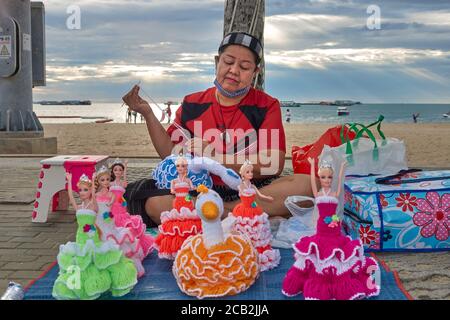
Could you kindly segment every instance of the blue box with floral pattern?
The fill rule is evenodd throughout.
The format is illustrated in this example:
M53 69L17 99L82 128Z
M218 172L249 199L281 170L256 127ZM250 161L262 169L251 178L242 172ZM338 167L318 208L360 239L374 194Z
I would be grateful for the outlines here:
M363 177L347 177L345 183L345 200L343 226L346 233L356 240L359 236L367 251L431 251L450 250L450 170L442 170L440 171L411 171L388 177L373 176Z

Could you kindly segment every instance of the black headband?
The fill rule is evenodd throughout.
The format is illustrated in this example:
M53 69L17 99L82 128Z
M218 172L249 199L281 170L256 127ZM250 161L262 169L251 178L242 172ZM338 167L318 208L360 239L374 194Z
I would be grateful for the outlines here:
M256 63L259 64L259 63L263 57L263 48L260 41L255 37L249 34L242 32L233 32L226 35L222 41L219 48L219 53L223 51L224 47L232 44L236 45L240 45L246 47L252 51L256 55L257 59Z

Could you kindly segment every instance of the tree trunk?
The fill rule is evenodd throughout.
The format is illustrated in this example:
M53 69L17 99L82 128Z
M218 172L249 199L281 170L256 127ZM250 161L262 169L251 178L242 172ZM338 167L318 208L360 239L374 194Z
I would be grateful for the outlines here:
M265 0L226 0L224 16L224 36L231 32L246 32L258 38L263 46L264 48L264 29L265 7ZM264 58L263 56L260 65L260 71L255 84L255 88L262 90L264 90L265 67Z

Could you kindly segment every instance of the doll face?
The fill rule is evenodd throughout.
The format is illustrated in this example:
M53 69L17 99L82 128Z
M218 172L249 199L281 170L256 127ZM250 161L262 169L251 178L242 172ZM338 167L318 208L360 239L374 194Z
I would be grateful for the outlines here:
M332 183L333 177L333 171L329 169L322 169L321 171L320 169L319 175L320 183L322 187L330 188Z
M109 187L111 178L109 174L104 174L99 177L98 178L98 182L100 186L100 187L104 188L108 188Z
M247 166L244 170L242 177L243 179L247 180L251 180L253 177L253 166Z
M91 196L91 188L88 184L84 183L82 183L78 185L79 192L79 196L82 201L89 199Z
M187 164L183 162L180 162L176 164L176 169L178 174L181 175L185 175L187 172Z
M116 178L119 178L123 176L124 169L119 165L116 165L115 167L114 165L113 172Z

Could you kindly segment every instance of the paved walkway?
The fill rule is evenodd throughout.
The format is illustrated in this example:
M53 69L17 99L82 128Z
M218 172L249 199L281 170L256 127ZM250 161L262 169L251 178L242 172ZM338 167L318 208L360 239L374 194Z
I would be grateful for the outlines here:
M74 211L51 213L47 224L32 224L31 219L32 207L37 184L41 158L10 158L0 157L0 175L1 179L0 196L0 293L2 295L10 279L25 285L48 268L55 259L58 252L59 245L75 238L76 225ZM393 270L397 270L407 290L417 299L450 299L450 253L406 253L398 254L388 253L378 254ZM158 160L146 159L129 159L129 181L149 175ZM292 168L287 167L287 172L292 172Z

